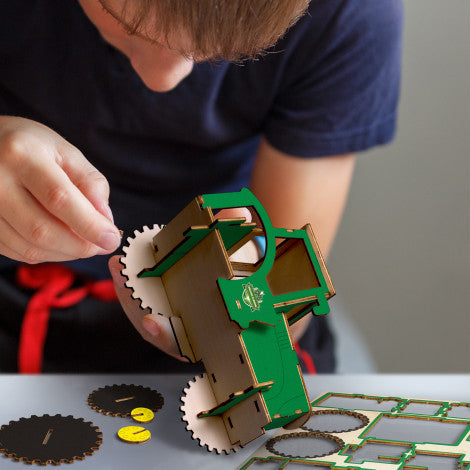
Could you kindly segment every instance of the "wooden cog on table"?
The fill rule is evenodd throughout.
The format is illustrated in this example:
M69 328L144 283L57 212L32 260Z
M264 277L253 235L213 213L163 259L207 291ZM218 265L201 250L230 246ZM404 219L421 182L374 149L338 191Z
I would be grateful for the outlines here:
M222 451L228 455L232 450L237 451L241 446L231 444L223 419L219 416L214 416L198 418L197 414L202 411L211 409L218 404L212 391L206 372L200 376L196 376L193 381L188 382L187 387L183 389L183 394L181 398L183 405L179 408L183 413L182 420L187 423L186 429L192 432L192 438L198 441L201 447L206 447L208 451L216 451L219 455Z
M301 458L318 458L334 454L340 451L345 445L344 441L338 437L330 434L314 431L310 431L308 432L299 432L284 434L269 439L265 446L268 451L275 455L292 459ZM312 439L312 443L310 446L311 455L296 455L280 451L275 445L281 442L297 440L298 439ZM315 441L319 442L320 444L327 443L331 444L334 447L329 450L315 453Z
M146 442L151 439L151 434L149 430L139 426L128 426L120 429L117 434L119 438L126 443L139 444Z
M17 461L23 461L29 464L37 463L41 465L67 463L71 463L75 460L84 460L85 456L94 454L94 450L98 450L102 442L102 435L99 429L90 422L85 422L83 418L77 418L59 415L51 416L46 414L42 416L34 415L28 418L21 418L17 421L12 421L7 425L3 425L0 429L0 450L8 457L12 457Z
M163 397L158 391L139 385L127 384L115 385L100 388L90 393L88 400L88 404L97 411L106 415L118 416L123 417L131 416L132 411L137 407L143 407L155 412L162 408L164 401Z
M147 423L151 422L154 418L154 414L153 411L147 408L143 407L136 407L138 408L134 408L131 412L131 416L134 421L141 423Z
M354 411L348 410L343 410L332 409L328 410L321 410L313 411L310 416L309 420L305 425L300 428L306 431L311 431L331 433L340 433L349 432L360 429L368 425L370 421L368 417L360 413ZM315 425L309 425L310 420L315 423L314 419L318 416L338 416L340 417L345 416L354 418L357 420L357 424L355 426L338 429L332 429L316 428Z

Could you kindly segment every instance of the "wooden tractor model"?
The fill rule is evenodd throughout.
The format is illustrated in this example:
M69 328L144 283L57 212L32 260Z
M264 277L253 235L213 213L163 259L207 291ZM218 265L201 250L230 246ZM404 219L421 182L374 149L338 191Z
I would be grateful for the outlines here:
M201 445L206 445L208 450L228 453L264 434L265 430L281 427L292 429L302 425L310 418L311 407L289 330L290 326L312 311L316 316L329 313L328 301L335 293L310 225L298 230L273 227L265 210L255 196L246 188L239 192L203 195L196 198L164 227L145 228L129 239L122 258L123 270L133 297L140 300L142 308L169 317L181 354L193 362L202 360L206 373L189 382L182 398L183 419ZM240 259L239 254L253 242L254 237L264 237L266 242L265 254L254 260ZM252 215L252 223L244 218L215 218L215 212L220 209L247 207Z

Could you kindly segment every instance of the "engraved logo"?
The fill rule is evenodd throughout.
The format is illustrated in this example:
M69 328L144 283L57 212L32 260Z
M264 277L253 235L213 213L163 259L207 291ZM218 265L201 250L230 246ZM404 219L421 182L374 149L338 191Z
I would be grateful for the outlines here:
M260 304L263 298L264 292L259 289L255 287L250 283L246 284L243 284L243 288L244 288L242 296L243 302L249 307L250 307L252 312L260 309Z

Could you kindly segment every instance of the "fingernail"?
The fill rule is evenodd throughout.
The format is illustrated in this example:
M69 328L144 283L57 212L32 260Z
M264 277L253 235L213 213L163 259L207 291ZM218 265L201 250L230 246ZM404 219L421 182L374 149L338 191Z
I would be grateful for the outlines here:
M121 239L118 234L110 232L105 232L100 235L97 245L109 252L116 250L119 246L121 242Z
M155 337L159 336L160 332L160 328L157 324L157 323L149 319L145 318L142 321L142 325L145 330L151 335Z

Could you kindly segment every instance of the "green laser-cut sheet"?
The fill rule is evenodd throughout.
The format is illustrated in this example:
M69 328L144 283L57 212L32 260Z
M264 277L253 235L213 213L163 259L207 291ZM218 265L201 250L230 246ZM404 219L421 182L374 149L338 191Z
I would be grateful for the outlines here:
M458 408L467 409L468 403L356 394L335 393L329 392L312 401L312 410L326 412L330 410L335 412L352 411L366 415L369 419L369 423L352 432L329 432L344 441L344 447L335 454L323 457L301 458L295 455L283 456L271 454L264 444L238 468L242 470L260 467L261 462L279 465L271 468L289 469L295 462L295 468L303 467L307 470L316 464L323 465L328 469L343 470L373 470L387 468L387 470L402 470L418 468L433 470L455 469L470 470L470 418L450 417L448 411ZM278 431L274 436L285 435L302 429L287 431ZM405 412L407 410L419 409L419 414ZM426 406L435 413L425 415Z

